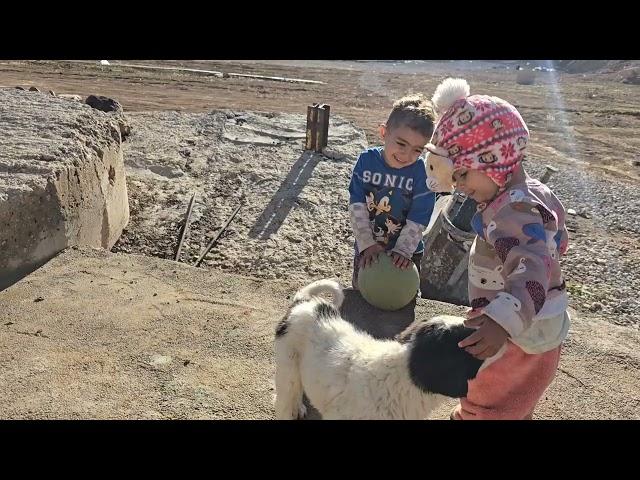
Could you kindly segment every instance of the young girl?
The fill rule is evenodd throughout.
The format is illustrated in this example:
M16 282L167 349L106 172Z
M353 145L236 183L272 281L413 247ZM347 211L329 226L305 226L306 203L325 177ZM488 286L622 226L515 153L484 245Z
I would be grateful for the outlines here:
M467 82L461 79L446 79L435 91L433 102L440 116L428 149L433 156L429 161L438 161L448 167L454 186L478 203L478 211L471 222L477 236L470 250L469 265L469 296L471 307L465 324L478 329L458 345L476 357L486 360L475 378L469 382L468 394L452 412L452 419L531 419L534 408L554 377L558 365L561 345L567 334L570 320L567 311L568 298L559 263L560 256L566 252L568 236L565 226L565 211L560 201L546 185L528 176L522 165L529 134L526 124L514 106L496 97L470 94Z

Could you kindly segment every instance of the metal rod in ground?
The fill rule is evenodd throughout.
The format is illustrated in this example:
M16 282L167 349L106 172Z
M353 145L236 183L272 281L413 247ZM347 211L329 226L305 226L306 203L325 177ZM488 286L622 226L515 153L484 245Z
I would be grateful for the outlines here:
M207 246L203 254L199 258L195 264L196 267L198 267L205 257L213 247L222 234L234 218L241 207L240 204L234 211L229 218L222 227L218 233L210 242Z
M196 192L194 192L191 198L185 218L184 224L180 234L177 250L175 255L174 260L178 261L179 259L184 240L187 231L189 226L194 202L196 194Z

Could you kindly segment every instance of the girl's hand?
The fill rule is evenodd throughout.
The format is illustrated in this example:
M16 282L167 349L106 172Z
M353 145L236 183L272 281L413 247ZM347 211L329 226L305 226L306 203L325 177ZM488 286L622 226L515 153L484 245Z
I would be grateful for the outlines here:
M477 330L459 343L458 346L464 349L469 353L475 357L482 360L489 358L496 354L505 343L509 337L508 333L505 329L492 319L484 314L473 319L465 320L465 326L473 328L477 328Z

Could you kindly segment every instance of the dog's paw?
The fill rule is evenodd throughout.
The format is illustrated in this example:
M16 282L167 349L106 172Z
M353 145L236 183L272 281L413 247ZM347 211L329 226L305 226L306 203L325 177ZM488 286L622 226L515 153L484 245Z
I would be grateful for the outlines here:
M276 408L276 418L279 420L297 420L305 418L307 414L307 410L306 406L302 403L298 405L279 405L276 400L275 410Z
M297 417L298 420L302 420L307 417L306 416L308 412L307 411L307 407L306 407L303 402L298 408Z

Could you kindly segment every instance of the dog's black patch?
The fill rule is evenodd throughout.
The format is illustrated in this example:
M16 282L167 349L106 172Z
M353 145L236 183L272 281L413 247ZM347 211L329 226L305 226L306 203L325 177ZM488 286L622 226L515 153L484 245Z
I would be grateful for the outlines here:
M468 380L473 379L476 375L483 361L476 358L458 346L459 342L476 330L461 325L447 325L442 322L425 322L412 339L409 361L410 376L414 384L423 391L440 394L455 398L466 397L468 388Z
M319 320L323 320L338 317L340 317L339 310L335 308L332 304L323 299L318 298L318 300L314 308L314 315ZM310 300L307 298L305 299L299 299L293 302L283 318L278 323L276 327L275 333L276 339L286 334L289 324L289 316L292 310L295 306Z
M276 327L275 333L276 339L286 334L287 330L289 324L288 319L292 309L299 304L304 303L308 299L298 299L293 301L283 318L279 321Z
M288 315L284 317L278 322L275 332L275 337L278 338L283 336L286 334L289 324L288 319Z
M323 320L338 317L340 317L340 313L335 307L335 306L329 303L324 300L319 300L314 308L314 313L319 320Z

